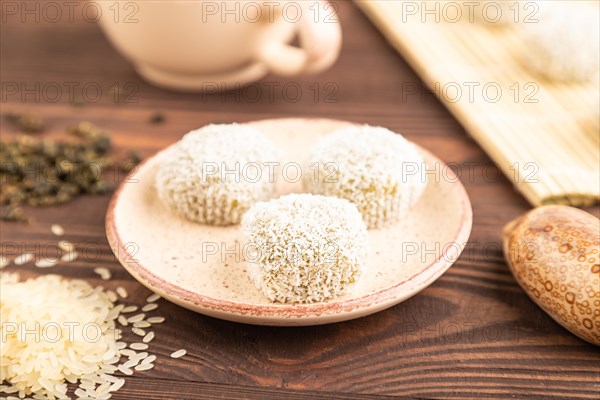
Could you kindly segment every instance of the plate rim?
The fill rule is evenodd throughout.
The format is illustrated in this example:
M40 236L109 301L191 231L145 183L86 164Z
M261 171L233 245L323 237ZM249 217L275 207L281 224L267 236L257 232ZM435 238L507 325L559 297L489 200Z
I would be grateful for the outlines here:
M260 320L263 324L268 320L279 320L284 319L289 322L305 320L312 317L331 317L354 312L359 309L368 311L360 315L338 318L337 321L351 319L369 314L371 309L373 313L399 303L424 289L435 281L455 262L460 258L470 235L472 227L472 207L465 188L452 169L448 168L447 172L458 195L462 206L460 223L451 241L461 245L461 252L452 260L447 257L452 248L446 248L438 258L430 263L419 272L385 289L358 297L343 300L306 304L283 304L279 303L263 304L250 304L226 300L221 300L185 289L167 281L139 263L124 245L116 226L115 210L121 194L130 178L140 171L148 162L173 146L172 144L148 157L121 182L111 198L105 218L106 235L113 253L121 265L137 280L152 291L157 291L177 299L177 303L184 306L181 302L210 311L224 314L220 318L240 321L253 319ZM357 124L353 122L335 119L321 118L271 118L244 122L244 124L254 124L275 121L325 121L334 123ZM411 141L419 150L427 155L430 160L447 165L432 153ZM406 293L405 287L412 284L412 288ZM203 313L196 309L192 311Z

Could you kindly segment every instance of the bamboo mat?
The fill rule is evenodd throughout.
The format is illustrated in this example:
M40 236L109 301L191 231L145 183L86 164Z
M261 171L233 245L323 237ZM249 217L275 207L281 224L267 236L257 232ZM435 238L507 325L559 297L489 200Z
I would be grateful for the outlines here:
M521 53L526 51L515 26L491 27L484 22L461 21L456 23L430 20L423 23L420 16L407 17L403 15L402 0L356 0L357 5L366 13L417 72L428 86L443 102L524 196L535 206L546 204L568 204L576 206L587 206L600 201L600 146L597 110L599 92L598 83L580 84L556 84L542 79L521 65Z

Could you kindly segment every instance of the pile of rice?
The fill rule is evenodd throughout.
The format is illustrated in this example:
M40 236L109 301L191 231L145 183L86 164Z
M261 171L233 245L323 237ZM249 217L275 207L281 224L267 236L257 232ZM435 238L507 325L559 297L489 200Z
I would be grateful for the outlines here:
M350 285L356 281L367 260L367 229L356 206L345 200L337 198L306 194L292 194L267 202L256 203L243 217L242 228L249 240L250 255L248 257L250 275L258 289L272 301L284 303L309 303L320 302L340 295Z
M242 216L254 203L271 198L275 188L274 175L268 163L277 163L279 153L275 146L257 130L247 125L231 124L211 124L185 135L159 167L155 183L159 197L168 207L189 220L212 225L225 225L238 224Z
M17 274L1 273L0 278L0 334L2 338L0 361L0 392L8 395L8 399L28 398L39 399L69 399L67 383L79 384L73 395L78 399L105 400L125 384L125 379L112 375L117 371L130 376L134 369L138 371L151 369L156 356L144 351L154 337L154 331L146 333L143 329L151 326L151 321L157 323L164 321L162 317L146 318L146 314L139 314L126 318L124 314L136 311L138 306L115 305L117 294L99 287L94 288L82 280L64 280L56 275L47 275L21 282ZM136 334L144 337L140 342L128 344L121 340L122 333L116 322L123 326L131 326ZM148 299L151 303L159 298L155 295ZM119 293L126 296L124 289L120 288ZM154 304L146 309L154 309L158 305Z
M423 158L415 146L399 135L385 128L365 125L343 128L319 140L312 149L308 161L308 168L316 173L304 174L304 184L307 191L311 193L342 198L356 204L368 228L379 228L396 221L418 202L426 186L426 166Z

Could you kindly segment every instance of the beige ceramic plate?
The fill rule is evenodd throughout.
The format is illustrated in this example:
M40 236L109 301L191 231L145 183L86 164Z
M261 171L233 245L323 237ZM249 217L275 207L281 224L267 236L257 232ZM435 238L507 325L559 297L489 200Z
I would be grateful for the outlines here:
M398 223L385 229L369 231L369 252L368 269L354 287L342 296L332 301L308 305L272 304L255 288L247 274L243 258L244 240L238 227L214 227L190 222L170 212L157 198L153 184L158 165L171 147L149 159L123 183L113 197L106 219L107 237L121 264L140 282L163 297L186 308L214 317L246 323L283 326L324 324L352 319L374 313L394 305L416 294L437 279L456 259L465 245L471 230L472 212L469 200L463 186L442 162L425 150L421 150L431 171L427 188L421 200L408 216ZM315 139L349 123L322 119L280 119L259 121L251 123L274 141L284 152L283 162L296 162L302 165ZM302 191L301 182L279 184L277 195ZM290 166L287 176L292 180L294 168Z

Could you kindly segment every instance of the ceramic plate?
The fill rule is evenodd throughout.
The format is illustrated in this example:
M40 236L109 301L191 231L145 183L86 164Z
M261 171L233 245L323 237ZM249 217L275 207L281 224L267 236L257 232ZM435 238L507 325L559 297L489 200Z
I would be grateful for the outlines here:
M420 148L428 167L428 183L425 193L411 213L397 223L383 229L369 230L369 256L367 268L356 285L340 297L326 302L306 305L272 303L259 292L248 276L244 259L244 239L238 226L216 227L190 222L174 214L158 200L154 186L154 179L158 166L173 147L169 147L147 160L121 184L110 204L106 219L107 236L119 261L138 281L168 300L200 313L227 320L255 324L289 326L324 324L352 319L374 313L399 303L419 292L436 280L457 258L465 245L471 230L472 218L471 205L463 186L448 167L430 153ZM285 180L279 180L276 196L302 190L301 182L296 182L295 165L302 165L312 144L320 137L350 123L321 119L278 119L251 122L283 150L282 165L289 165Z

